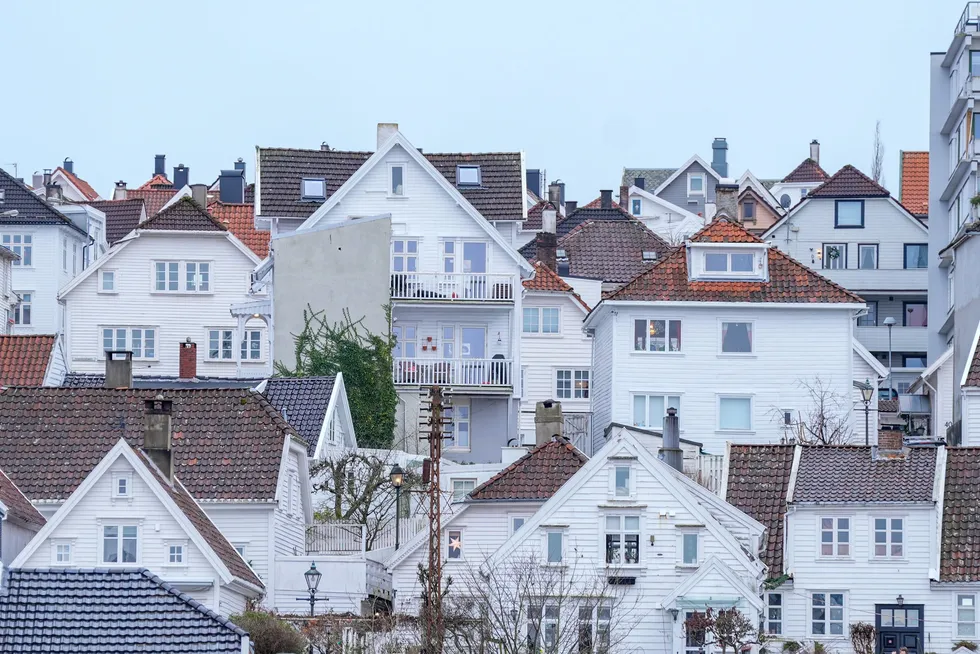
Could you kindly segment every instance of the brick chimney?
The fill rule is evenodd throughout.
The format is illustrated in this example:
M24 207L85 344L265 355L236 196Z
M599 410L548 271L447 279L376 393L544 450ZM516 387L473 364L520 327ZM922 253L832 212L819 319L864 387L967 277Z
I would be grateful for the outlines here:
M105 388L132 388L132 351L120 351L105 351L106 368L105 373Z
M716 209L715 218L721 217L722 214L726 215L731 222L739 222L738 217L738 201L739 187L735 180L728 178L724 178L716 185L715 192L715 201Z
M561 437L563 432L563 416L560 402L553 400L545 400L536 404L535 413L535 441L538 446L549 442L557 437Z
M879 455L891 455L893 456L902 452L904 447L904 436L903 432L896 430L879 431L878 440L878 451Z
M197 345L191 341L189 336L184 343L180 343L179 362L179 379L192 379L196 378L197 352Z
M172 401L164 399L163 394L158 394L154 399L145 401L145 429L143 437L143 451L148 457L166 477L168 481L173 482L172 431Z
M628 211L629 211L629 186L623 185L620 187L619 198L619 206Z
M600 190L600 207L604 209L608 209L612 208L612 189L606 190Z

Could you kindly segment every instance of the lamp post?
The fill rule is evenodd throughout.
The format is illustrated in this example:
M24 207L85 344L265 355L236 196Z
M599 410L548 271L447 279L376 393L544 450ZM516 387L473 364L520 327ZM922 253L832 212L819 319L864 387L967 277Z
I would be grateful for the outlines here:
M321 579L322 575L316 568L315 562L311 562L311 568L303 574L308 588L309 594L309 598L297 598L298 601L307 600L310 605L310 617L315 618L315 604L319 601L328 601L328 598L320 598L316 597L317 589ZM313 654L314 650L313 642L310 642L308 653Z
M892 360L892 329L896 322L894 318L889 316L882 322L888 329L888 345L889 381L888 389L889 387L889 399L893 399L894 390L893 387Z
M869 434L869 408L870 402L875 391L875 388L870 384L870 380L866 379L865 385L861 390L862 398L864 403L865 421L865 428L866 446L870 445Z
M396 499L396 507L395 505L396 519L395 550L398 551L400 544L400 490L404 482L404 472L396 462L392 468L389 476L391 483L395 489Z

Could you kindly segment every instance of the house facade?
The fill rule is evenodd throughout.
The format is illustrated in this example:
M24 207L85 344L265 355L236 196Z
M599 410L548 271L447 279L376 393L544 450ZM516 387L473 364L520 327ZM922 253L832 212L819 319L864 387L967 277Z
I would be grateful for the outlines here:
M0 566L5 571L45 524L46 520L7 476L0 470Z
M860 298L820 276L727 219L716 220L644 274L602 300L584 322L593 337L592 409L594 441L599 444L603 429L612 422L660 430L669 407L679 411L681 435L702 442L707 453L722 454L726 441L776 442L791 437L812 417L815 388L837 399L836 413L845 427L853 426L852 405L854 318L865 306Z
M356 157L333 151L303 151L301 163L288 169L297 186L285 186L281 151L259 151L256 220L273 229L275 325L287 341L300 330L284 327L298 316L282 315L282 307L330 307L340 321L343 311L378 335L389 327L395 340L393 376L399 395L397 442L411 452L429 449L418 437L419 388L437 383L453 388L453 439L444 446L447 458L476 462L499 460L500 448L518 437L520 386L521 280L531 275L531 266L510 245L517 223L524 218L522 155L422 155L392 124L379 126L377 152ZM350 287L310 296L315 284L284 284L293 274L308 279L309 268L301 267L315 243L330 243L338 257L324 260L314 251L324 278L336 286L333 270L346 255L358 259L359 288L368 288L354 297ZM325 175L340 160L350 165L346 178ZM391 305L390 328L383 309Z
M929 311L927 274L929 230L886 190L852 166L845 166L794 206L785 217L765 232L763 238L772 242L775 247L834 282L863 298L867 304L867 313L857 318L855 336L882 364L888 366L890 351L892 378L884 391L887 397L889 384L895 393L904 394L926 366L927 336Z
M677 169L624 169L621 185L628 188L634 187L658 197L690 214L707 217L710 215L709 206L715 203L715 187L723 178L728 177L727 151L728 145L725 138L715 138L712 144L713 157L710 164L696 154ZM630 201L634 200L630 191Z
M769 191L785 212L807 197L808 193L822 184L830 177L820 166L820 144L815 139L809 146L810 156L802 161L798 166L785 177L771 186Z
M105 351L131 350L137 374L232 377L266 377L272 370L270 331L263 317L233 316L231 307L257 298L250 290L250 275L260 258L192 200L184 197L144 223L114 246L112 251L63 288L59 294L67 319L66 347L69 366L73 372L96 373L105 370Z

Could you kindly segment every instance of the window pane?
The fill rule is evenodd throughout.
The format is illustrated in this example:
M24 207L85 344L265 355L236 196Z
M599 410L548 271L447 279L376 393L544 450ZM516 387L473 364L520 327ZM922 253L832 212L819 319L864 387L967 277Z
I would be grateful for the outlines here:
M609 531L619 531L620 527L620 516L607 516L605 520L606 530Z
M628 496L630 493L630 468L627 466L617 466L615 469L615 494L618 496Z
M537 308L529 308L525 307L523 310L523 331L526 333L538 333L538 312Z
M663 423L663 419L665 415L664 396L648 396L649 414L649 422L647 426L651 428L658 429L662 428Z
M458 168L457 181L457 185L476 185L480 184L480 168L473 166L461 166Z
M562 540L563 536L561 532L549 532L547 541L548 545L548 562L556 563L562 561Z
M866 269L876 269L876 247L872 245L864 245L859 247L859 268Z
M722 324L722 351L726 353L752 353L752 323L726 322Z
M732 272L753 272L754 255L749 253L733 253L731 256L731 266Z
M861 226L863 222L863 203L860 201L837 201L837 226Z
M720 412L719 425L719 429L738 429L747 430L751 429L751 402L749 398L720 398L719 414Z
M698 556L698 534L683 534L683 560L684 564L696 564Z
M928 246L925 244L905 244L905 268L928 268Z
M704 181L703 177L699 175L690 176L689 180L690 188L692 192L699 192L703 191L703 185Z
M404 169L400 166L393 166L391 169L391 191L392 195L403 195L404 188L403 187L403 177Z
M669 322L669 343L671 352L681 351L681 322L679 321L673 320Z
M542 308L542 333L549 333L554 334L559 333L559 309L555 308Z
M723 253L705 253L705 270L708 272L728 272L728 255Z
M646 351L646 339L647 321L643 320L634 320L634 350L641 351Z
M927 317L927 303L905 303L905 326L926 327L928 322Z
M624 527L626 531L639 531L639 516L628 516L624 518Z
M649 322L649 350L654 351L661 352L665 351L666 341L666 322L663 320L653 320Z
M636 395L633 399L633 423L635 426L644 427L648 426L647 424L646 411L646 396L640 395Z

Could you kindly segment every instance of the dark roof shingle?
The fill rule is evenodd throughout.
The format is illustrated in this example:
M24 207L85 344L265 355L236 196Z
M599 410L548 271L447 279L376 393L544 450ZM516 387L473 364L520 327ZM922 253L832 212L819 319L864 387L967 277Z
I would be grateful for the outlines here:
M927 502L932 500L936 459L936 448L910 448L905 456L892 458L874 457L870 446L811 446L803 448L792 502Z
M940 582L980 582L980 513L977 509L980 498L980 447L954 447L947 450L942 522L942 534L940 546Z
M794 303L864 303L861 298L803 265L775 248L768 248L768 281L703 281L690 279L687 258L688 247L679 247L646 272L644 272L608 297L613 300ZM719 218L688 239L693 242L763 243L739 226Z
M139 227L143 230L193 231L227 231L226 226L220 223L190 197L184 197L173 204L144 221Z
M811 198L840 198L855 197L859 198L868 197L889 197L890 193L888 191L852 165L848 164L843 167L821 185L811 191L806 197Z
M10 569L0 599L0 654L130 654L137 651L151 651L157 654L240 654L246 632L144 569L22 569Z
M141 447L145 423L145 401L162 391L145 389L7 388L0 395L0 467L31 500L65 500L122 436L134 447ZM165 397L173 401L173 441L175 473L198 501L233 500L272 501L275 495L285 439L296 433L262 395L246 389L204 389L200 390L163 390Z
M145 202L142 198L128 198L124 200L115 200L91 202L88 205L104 213L106 217L106 239L110 246L114 244L137 228L144 214Z
M309 456L314 455L328 407L333 391L336 377L331 376L298 378L272 378L268 380L263 393L268 400L307 443Z
M652 193L671 176L678 170L675 168L652 168L648 169L624 169L621 185L629 187L635 185L635 181L637 177L643 178L645 182L644 190Z
M568 258L570 276L600 280L611 283L625 283L654 266L657 262L671 253L672 249L665 241L639 221L632 220L592 221L582 223L559 240L558 247L565 250ZM643 258L644 252L653 252L657 256L649 261Z
M42 386L57 338L53 335L0 335L0 386Z
M810 158L806 158L797 167L781 180L784 183L821 183L827 180L829 176L819 165L817 162Z
M565 439L556 439L538 446L493 477L476 488L469 495L467 501L508 500L523 501L547 501L580 469L588 462L588 458Z
M7 519L14 519L40 528L45 524L46 520L35 508L14 483L4 472L0 469L0 502L8 509Z
M15 210L19 213L15 216L6 215L0 218L0 225L63 225L82 232L71 220L28 188L24 183L0 168L0 188L3 192L3 201L0 205L0 212L10 212Z
M769 578L779 577L783 572L783 536L787 494L792 471L795 447L791 445L740 445L732 444L730 448L726 501L765 526L765 546L761 554L762 561L769 567Z

